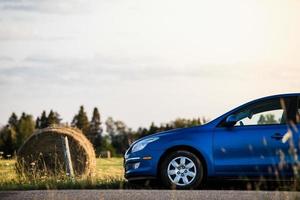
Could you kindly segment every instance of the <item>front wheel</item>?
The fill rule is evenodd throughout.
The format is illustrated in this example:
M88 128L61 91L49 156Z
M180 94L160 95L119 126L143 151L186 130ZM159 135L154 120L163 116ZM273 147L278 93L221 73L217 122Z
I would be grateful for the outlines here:
M164 184L168 187L174 189L193 189L198 187L202 183L204 175L203 170L203 165L198 157L192 153L188 151L184 151L176 151L168 155L162 163L160 176Z

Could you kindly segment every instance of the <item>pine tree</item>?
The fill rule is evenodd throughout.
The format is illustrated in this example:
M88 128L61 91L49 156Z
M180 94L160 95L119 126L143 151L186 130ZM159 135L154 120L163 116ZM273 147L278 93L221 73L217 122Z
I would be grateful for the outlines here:
M92 120L91 120L89 129L88 138L93 144L95 148L101 145L102 131L103 131L101 127L101 121L100 114L97 108L95 107L93 111Z
M53 110L51 110L48 116L47 121L47 127L52 125L56 125L60 124L61 119L59 118L59 114L57 112L53 112Z
M8 125L12 128L14 128L16 130L18 123L18 119L17 115L13 112L8 121Z
M16 134L16 147L19 148L30 135L34 132L35 128L35 123L32 116L24 113L22 113L22 115L19 121Z
M41 121L39 117L37 117L35 125L35 128L38 129L40 128Z
M78 128L86 135L88 135L89 127L89 122L86 112L84 111L84 107L82 106L80 106L80 109L77 115L75 115L72 121L72 125Z
M153 134L157 132L158 130L158 128L154 123L153 121L150 126L148 134Z
M46 111L43 111L40 119L39 128L42 129L47 127L48 125L48 119L46 113Z

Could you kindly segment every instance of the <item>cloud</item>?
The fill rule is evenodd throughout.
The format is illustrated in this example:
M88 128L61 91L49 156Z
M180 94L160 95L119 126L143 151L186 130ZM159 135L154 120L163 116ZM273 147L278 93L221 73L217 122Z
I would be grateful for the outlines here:
M9 34L1 34L1 31L0 34L0 41L11 41L9 40L15 41L19 40L32 41L61 41L72 40L72 38L68 37L49 37L34 35L32 34L31 36L30 34L26 35L21 33L13 34L15 33Z
M35 0L1 0L0 3L0 10L4 11L29 12L36 12L48 14L70 14L83 13L89 11L89 6L86 5L88 5L85 1L81 0L64 1L56 0L45 0L41 1Z
M61 87L70 87L74 86L81 87L90 87L90 85L101 85L118 84L130 82L137 84L147 81L162 82L184 80L192 82L199 80L231 81L255 81L262 79L271 81L278 80L296 80L296 75L299 71L299 68L291 66L284 68L280 66L264 67L260 66L259 68L246 64L241 63L230 65L214 65L194 64L176 65L176 63L168 63L161 58L149 57L134 57L97 55L89 57L59 56L52 56L41 54L34 54L28 56L23 59L13 61L12 58L4 56L0 57L0 83L2 86L19 85L40 85L41 83L45 86L57 85ZM253 73L253 71L259 71L259 73Z
M2 70L0 73L9 76L21 76L25 81L28 80L34 81L38 79L42 79L51 82L62 83L66 84L80 81L83 85L86 82L90 82L97 83L105 81L111 82L118 81L134 81L157 80L180 79L184 78L193 79L217 79L226 76L237 79L251 78L251 68L223 65L190 65L174 66L167 64L162 60L151 58L152 62L149 62L147 57L145 58L137 58L133 59L128 57L109 57L98 55L93 57L87 58L61 57L56 57L41 55L32 55L23 59L20 63L22 63L23 67L17 66L13 66L9 69Z
M2 61L7 62L13 61L15 60L11 57L7 56L1 56L0 54L0 62L4 62Z
M65 74L77 72L84 75L88 77L96 76L95 79L101 79L101 77L110 77L116 80L152 80L175 77L186 77L207 76L211 75L209 71L204 69L204 66L200 67L192 67L190 66L186 68L184 66L176 67L167 65L161 60L153 58L149 58L145 57L132 59L128 57L110 57L98 55L90 58L72 58L52 57L46 56L37 55L33 56L29 56L23 60L29 65L36 65L43 69L47 66L53 70L60 71L64 71Z
M38 85L41 83L45 86L55 85L66 86L76 86L89 87L91 84L96 85L118 84L124 82L134 82L138 83L146 81L172 81L182 79L192 80L197 79L216 79L221 78L224 74L231 75L236 72L232 70L227 70L229 66L209 66L205 65L193 66L176 66L166 65L163 60L145 57L132 59L128 57L110 57L99 55L89 58L59 57L40 55L31 55L18 62L22 65L10 65L4 67L0 67L0 79L1 85L16 85L20 84L33 85Z
M15 23L14 25L0 24L0 25L4 28L0 29L0 41L16 41L20 40L33 41L51 41L49 42L56 41L69 41L74 39L74 37L69 35L63 35L55 34L51 35L47 34L40 34L33 31L35 27L31 26L33 27L24 26L24 24L21 24L15 25L16 23L15 22L11 22L12 24ZM19 30L22 29L21 31Z
M28 56L22 61L27 62L43 64L54 64L65 62L65 59L61 58L57 58L48 56L38 55L31 55L33 56Z
M12 64L10 65L0 65L0 79L2 85L23 84L38 84L40 81L47 85L52 84L82 84L82 85L94 83L107 83L124 81L157 80L166 79L183 76L204 76L206 72L202 69L196 69L193 71L170 67L157 63L148 64L140 60L131 60L128 58L118 58L99 56L91 58L67 58L46 56L36 55L29 56L20 61L21 65Z

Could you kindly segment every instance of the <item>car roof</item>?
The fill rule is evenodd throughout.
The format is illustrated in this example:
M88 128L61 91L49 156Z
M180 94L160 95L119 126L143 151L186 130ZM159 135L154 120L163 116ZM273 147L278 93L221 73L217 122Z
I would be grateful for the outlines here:
M247 105L261 101L262 101L275 98L280 98L289 97L296 96L300 96L300 93L288 93L284 94L278 94L264 97L255 99L247 102L243 104L242 104L231 111L238 109Z
M247 102L248 103L243 104L243 105L253 102L264 100L275 98L286 97L296 96L300 96L300 93L285 93L283 94L279 94L267 96L255 99Z
M274 98L279 97L283 97L288 96L286 97L291 96L300 96L300 93L283 93L284 94L269 95L271 96L262 97L265 98L271 98L276 97Z

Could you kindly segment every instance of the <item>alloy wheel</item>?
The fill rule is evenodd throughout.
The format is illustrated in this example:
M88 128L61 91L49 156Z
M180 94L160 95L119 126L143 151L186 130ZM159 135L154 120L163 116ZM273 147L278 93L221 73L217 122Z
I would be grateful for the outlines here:
M181 186L185 186L191 184L195 178L197 173L196 166L194 162L190 159L184 156L180 156L175 158L170 161L167 170L168 176L171 182L176 185Z

